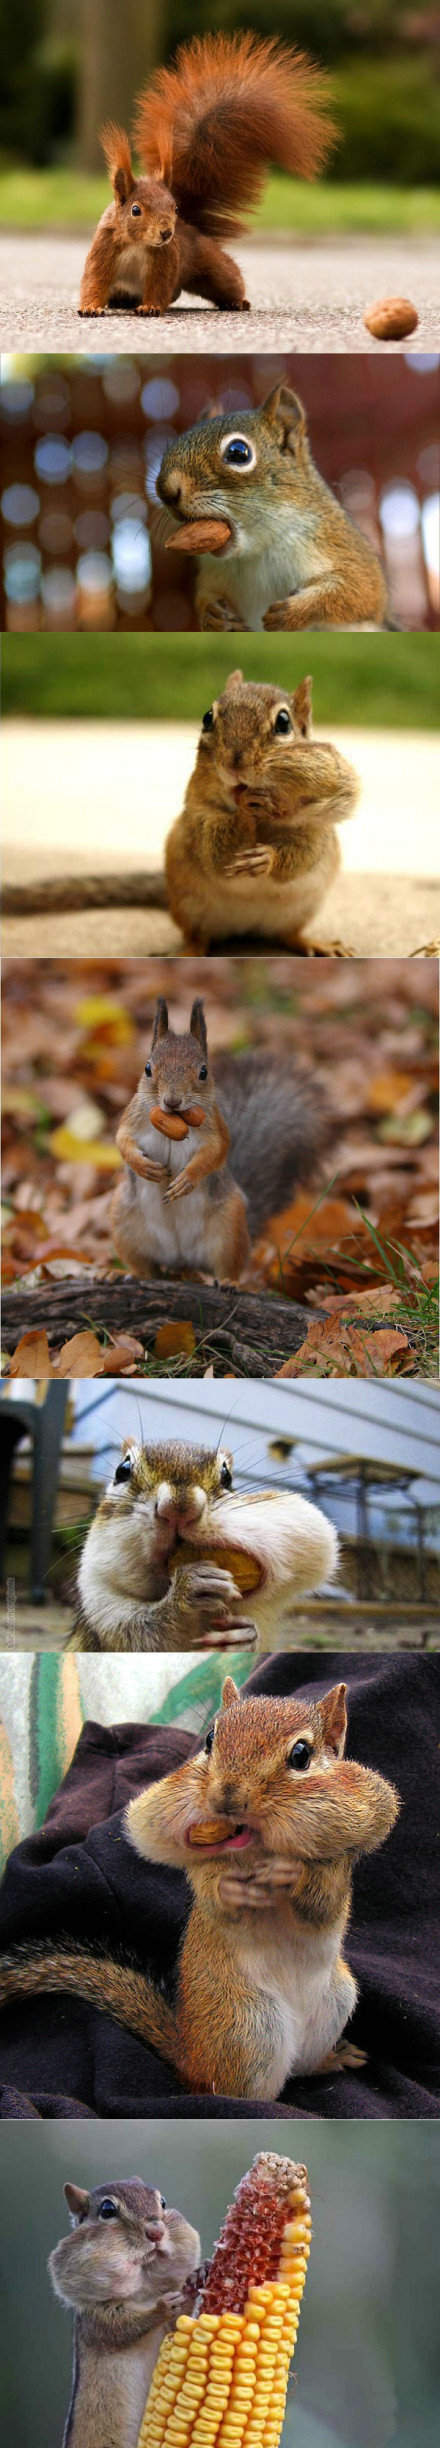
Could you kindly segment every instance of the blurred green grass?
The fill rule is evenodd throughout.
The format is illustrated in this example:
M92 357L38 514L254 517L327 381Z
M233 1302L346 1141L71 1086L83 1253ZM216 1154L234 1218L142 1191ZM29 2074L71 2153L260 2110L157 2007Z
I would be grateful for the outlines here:
M244 636L238 640L182 633L113 635L5 636L3 640L3 714L34 718L71 717L111 720L197 720L220 691L237 656L247 679L272 680L288 690L310 666L313 673L316 722L402 729L438 727L438 638L433 634L314 635L294 642L288 637Z
M324 180L309 184L276 174L270 178L259 210L253 217L249 234L285 233L302 240L388 232L410 236L432 234L440 229L440 191L430 187L405 188L367 179L358 182L338 183ZM109 183L104 178L83 175L65 167L39 169L15 164L0 170L0 226L11 229L49 230L91 235L109 198Z

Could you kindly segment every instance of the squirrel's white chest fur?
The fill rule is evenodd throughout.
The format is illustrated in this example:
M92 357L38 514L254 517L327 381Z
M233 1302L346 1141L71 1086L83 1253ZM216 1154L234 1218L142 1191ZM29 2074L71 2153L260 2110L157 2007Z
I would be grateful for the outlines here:
M356 1985L345 1964L341 1975L339 1960L345 1917L341 1917L330 1931L304 1928L296 1919L292 1908L290 1945L286 1933L285 1917L279 1931L276 1916L265 1912L258 1927L258 1916L251 1916L251 1925L234 1931L234 1946L241 1969L252 1989L263 1996L272 2014L272 2049L270 2071L266 2083L262 2083L262 2096L277 2097L290 2075L313 2072L337 2042L356 2003ZM252 1926L253 1917L257 1923L255 1931Z
M172 1268L184 1264L210 1267L209 1236L209 1203L205 1184L192 1188L188 1196L168 1205L164 1198L165 1184L144 1180L136 1174L136 1197L137 1211L144 1212L149 1257L153 1263ZM168 1141L149 1123L139 1133L139 1146L143 1152L166 1165L169 1179L174 1180L184 1170L200 1145L200 1131L189 1129L185 1139Z
M205 555L197 592L201 607L208 599L225 597L239 613L245 625L252 630L262 629L264 615L270 605L296 592L329 569L332 562L316 541L318 522L316 513L283 506L281 512L274 496L273 505L264 504L264 545L258 518L245 529L237 521L237 545L221 565L215 555Z

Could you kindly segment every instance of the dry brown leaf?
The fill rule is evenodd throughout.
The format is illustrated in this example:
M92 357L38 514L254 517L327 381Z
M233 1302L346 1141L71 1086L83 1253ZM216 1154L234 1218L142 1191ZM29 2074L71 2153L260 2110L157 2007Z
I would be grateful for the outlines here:
M118 1374L129 1368L138 1360L144 1361L144 1348L141 1342L129 1335L122 1335L107 1347L101 1357L102 1365L100 1373L112 1375Z
M298 1377L316 1368L318 1374L325 1375L329 1365L332 1374L370 1376L405 1373L414 1368L414 1361L407 1336L399 1329L380 1329L374 1334L360 1331L351 1321L333 1313L324 1321L315 1319L300 1349L277 1373L280 1377Z
M54 1373L46 1331L36 1327L27 1331L20 1339L10 1363L10 1377L51 1378Z
M61 1377L86 1377L104 1373L104 1363L105 1357L97 1337L90 1328L77 1333L63 1344L55 1364L55 1373Z
M161 1360L176 1357L182 1354L191 1357L195 1349L196 1339L193 1325L191 1321L184 1321L174 1320L162 1323L157 1332L154 1345L154 1356Z

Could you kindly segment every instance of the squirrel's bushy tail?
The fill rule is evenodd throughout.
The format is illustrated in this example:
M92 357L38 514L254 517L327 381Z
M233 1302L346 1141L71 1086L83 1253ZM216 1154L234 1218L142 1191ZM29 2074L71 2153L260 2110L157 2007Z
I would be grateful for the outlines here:
M271 163L295 176L311 178L323 167L336 132L330 113L328 79L306 55L271 38L262 40L251 32L229 36L220 34L197 37L178 51L174 67L160 68L138 101L134 136L144 169L170 186L182 219L210 236L231 237L241 230L244 215L257 205Z
M278 1214L290 1202L299 1184L308 1184L319 1160L335 1137L335 1121L320 1085L309 1071L285 1057L272 1056L263 1048L232 1055L221 1052L213 1062L214 1083L231 1136L228 1163L247 1200L249 1227L252 1239L261 1231L270 1215Z
M106 1957L90 1955L80 1947L42 1943L34 1947L21 1946L2 1957L0 1967L0 2008L20 1998L56 1992L70 1992L100 2010L108 2013L123 2027L151 2046L169 2062L176 2063L176 2018L171 2007L149 1977L126 1963L117 1963Z

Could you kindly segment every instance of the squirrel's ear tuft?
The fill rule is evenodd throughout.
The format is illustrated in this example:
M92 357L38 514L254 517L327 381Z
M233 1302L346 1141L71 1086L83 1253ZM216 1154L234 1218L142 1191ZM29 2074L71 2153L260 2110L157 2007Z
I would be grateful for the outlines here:
M125 132L112 122L107 122L101 132L101 142L115 196L121 204L125 203L135 184L129 140Z
M196 1038L205 1059L207 1059L208 1054L207 1033L203 1001L198 997L193 1004L190 1019L190 1034Z
M344 1751L347 1727L346 1690L346 1683L341 1683L325 1695L320 1705L322 1725L326 1744L340 1757Z
M153 1026L152 1041L152 1048L154 1047L158 1039L167 1036L169 1028L168 1009L167 1003L163 997L159 997L157 1003Z
M84 2216L90 2207L90 2196L88 2192L73 2183L66 2182L63 2188L65 2199L71 2215L75 2220Z
M227 1709L236 1703L240 1698L240 1693L231 1676L227 1675L222 1690L222 1708Z
M276 437L279 441L282 450L288 450L294 455L306 431L306 415L302 404L295 393L284 384L280 383L269 395L263 405L261 413L271 428L275 428Z
M312 726L312 676L307 676L298 685L293 693L292 700L294 716L295 728L301 737L309 738Z
M238 668L229 675L225 683L223 694L226 695L235 693L236 688L241 685L243 681L243 672Z

